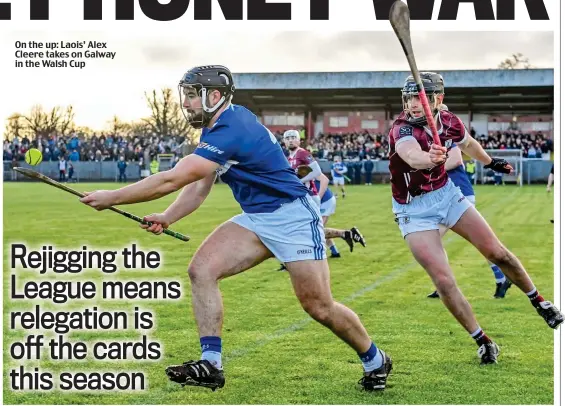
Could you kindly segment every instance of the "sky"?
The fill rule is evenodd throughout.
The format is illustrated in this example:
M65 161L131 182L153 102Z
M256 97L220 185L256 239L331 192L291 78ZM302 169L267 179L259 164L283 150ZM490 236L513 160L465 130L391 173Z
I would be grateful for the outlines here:
M107 123L115 115L126 121L132 121L148 115L149 111L144 98L144 92L165 87L175 88L183 73L191 67L202 64L224 64L235 73L252 72L305 72L368 71L409 70L397 39L392 32L272 32L259 35L253 32L207 33L203 36L189 31L185 37L171 35L139 38L134 33L84 32L51 31L47 32L24 31L3 36L0 40L0 68L9 72L9 80L1 80L0 116L4 120L15 111L26 115L34 104L41 104L47 109L57 106L73 105L75 112L75 124L100 131L107 128ZM500 62L514 53L520 52L529 58L531 64L538 68L552 68L554 64L554 45L553 32L459 32L419 32L413 35L413 45L420 69L432 70L469 69L495 69ZM85 68L15 68L15 42L33 40L60 42L92 41L107 42L107 49L100 50L117 52L114 60L89 59Z

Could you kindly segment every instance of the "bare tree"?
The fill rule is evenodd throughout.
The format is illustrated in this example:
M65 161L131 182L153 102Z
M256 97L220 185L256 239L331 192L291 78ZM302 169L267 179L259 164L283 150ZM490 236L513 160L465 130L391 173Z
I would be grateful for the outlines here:
M511 70L512 69L531 69L534 67L529 63L529 58L525 57L520 53L517 53L506 59L499 64L498 68L501 69Z
M149 137L151 134L152 129L150 125L146 122L150 120L150 118L146 118L138 121L135 121L130 124L129 125L131 129L132 134L136 136L143 137Z
M132 125L119 119L120 118L115 115L114 115L111 121L108 122L111 133L115 135L121 135L125 136L131 133L132 129Z
M173 90L169 88L164 88L159 95L155 89L149 94L145 93L147 103L151 110L151 116L142 120L149 125L153 133L163 136L179 136L186 137L189 133L191 127L185 119L181 110L180 104L173 95Z
M57 132L63 135L67 135L74 131L74 115L73 106L68 106L63 112L59 106L57 106L46 112L41 105L34 105L29 114L23 116L26 127L33 135L47 137L52 133Z
M17 135L20 139L28 135L29 135L29 131L26 126L24 118L20 113L14 113L7 119L4 136L9 140L13 140Z
M75 131L74 114L75 114L72 106L70 104L65 110L59 117L57 130L61 135L66 136Z

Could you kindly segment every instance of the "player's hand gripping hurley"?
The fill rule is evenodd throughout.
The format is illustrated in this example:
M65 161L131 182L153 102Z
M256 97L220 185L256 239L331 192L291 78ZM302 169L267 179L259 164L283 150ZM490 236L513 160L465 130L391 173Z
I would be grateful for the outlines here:
M400 0L397 0L392 6L389 13L389 20L399 40L408 61L412 74L417 85L419 98L422 104L427 122L432 134L435 144L441 147L441 142L438 133L435 121L432 114L431 110L416 63L412 47L410 32L410 14L408 6Z
M85 197L85 195L50 178L33 170L25 168L17 167L14 170L28 177L36 179L77 196L81 197ZM117 208L113 207L109 207L109 210L113 211L137 222L143 224L150 226L153 224L148 222L137 216ZM190 240L189 237L177 232L164 228L163 233L186 242Z

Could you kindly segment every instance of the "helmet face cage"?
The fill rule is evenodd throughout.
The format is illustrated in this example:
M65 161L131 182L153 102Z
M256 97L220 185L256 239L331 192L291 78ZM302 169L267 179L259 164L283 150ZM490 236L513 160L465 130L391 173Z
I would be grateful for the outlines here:
M422 73L422 79L427 98L433 114L435 116L439 111L439 107L443 101L439 99L439 95L444 95L443 80L440 75L432 73ZM402 90L402 97L403 109L408 122L417 125L426 125L427 121L424 114L420 117L412 117L409 103L413 97L419 97L417 85L411 75L406 80L405 84Z
M202 107L206 101L202 97L202 86L197 84L192 85L184 84L181 82L178 87L181 109L182 113L185 118L193 128L200 129L207 125L208 119L205 118L205 113L203 108L196 109L192 109L191 105L193 98L201 98ZM184 104L186 99L189 99L188 108Z

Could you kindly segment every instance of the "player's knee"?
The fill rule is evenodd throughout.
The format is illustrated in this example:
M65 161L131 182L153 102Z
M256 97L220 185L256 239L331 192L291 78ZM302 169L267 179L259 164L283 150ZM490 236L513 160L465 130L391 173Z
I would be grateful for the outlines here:
M442 273L434 276L434 282L438 291L440 295L444 296L448 294L454 289L456 288L456 284L455 280L453 276L447 273Z
M316 299L308 299L302 301L302 306L305 311L315 320L324 325L326 325L330 322L331 316L331 310L334 302L328 302Z
M491 262L495 264L500 266L511 262L512 258L512 253L505 247L500 243L499 243L489 248L488 252L486 254L487 259Z
M200 284L208 282L215 281L214 273L207 267L203 264L196 262L192 262L188 268L188 273L190 280L192 284Z

